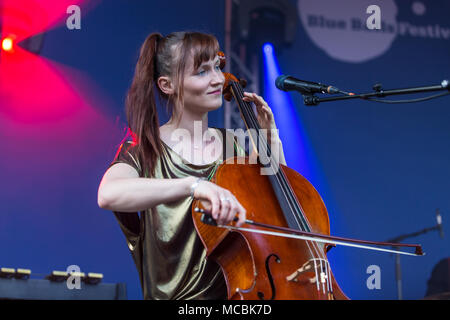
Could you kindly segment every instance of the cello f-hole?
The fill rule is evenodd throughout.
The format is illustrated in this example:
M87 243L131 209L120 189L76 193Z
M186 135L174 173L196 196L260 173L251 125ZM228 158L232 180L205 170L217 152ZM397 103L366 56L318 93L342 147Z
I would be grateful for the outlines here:
M269 280L272 292L272 296L271 296L270 300L275 300L276 290L270 268L269 263L271 257L274 257L276 262L280 264L281 260L276 254L271 254L266 258L265 262L265 266L266 270ZM257 294L260 300L264 300L264 293L260 291L258 291Z

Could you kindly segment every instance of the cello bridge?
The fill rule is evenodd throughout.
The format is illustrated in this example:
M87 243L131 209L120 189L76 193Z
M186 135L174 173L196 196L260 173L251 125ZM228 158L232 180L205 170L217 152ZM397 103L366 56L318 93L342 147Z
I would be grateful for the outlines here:
M303 274L307 272L314 272L314 277L308 279L311 284L315 283L318 291L322 288L323 293L328 292L328 293L332 292L332 282L330 276L330 270L328 260L320 258L317 258L309 260L293 273L286 277L286 281L299 282L298 278Z

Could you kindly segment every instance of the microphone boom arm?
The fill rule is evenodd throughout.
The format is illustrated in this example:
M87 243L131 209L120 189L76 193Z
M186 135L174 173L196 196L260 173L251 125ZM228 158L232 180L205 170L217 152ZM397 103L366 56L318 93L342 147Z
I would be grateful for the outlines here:
M394 95L398 95L420 93L426 92L441 91L448 91L450 94L450 85L448 80L443 80L440 85L418 87L414 87L410 88L389 90L385 91L378 87L376 92L365 93L361 94L347 95L338 96L322 98L317 97L312 94L303 94L304 101L305 105L310 106L317 106L319 103L332 101L354 99L358 98L371 101L370 100L371 97L384 97Z

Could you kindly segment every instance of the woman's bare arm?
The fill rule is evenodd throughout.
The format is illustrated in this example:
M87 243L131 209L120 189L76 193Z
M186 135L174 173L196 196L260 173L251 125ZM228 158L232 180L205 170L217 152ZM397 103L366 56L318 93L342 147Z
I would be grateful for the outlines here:
M135 212L145 210L156 206L160 204L167 203L190 196L191 194L191 187L198 185L194 189L194 198L201 200L206 209L212 213L213 218L217 220L219 224L228 224L238 215L238 221L235 226L240 226L245 222L246 210L239 202L231 192L215 184L208 181L204 181L194 184L199 179L193 176L177 179L164 179L140 178L136 170L130 165L123 163L117 163L109 168L104 175L99 187L98 194L98 206L109 211L126 212Z
M196 179L195 177L190 177L178 179L162 179L140 178L136 170L130 165L123 163L117 163L109 168L105 173L100 184L98 191L98 203L99 207L110 211L127 212L135 212L144 210L160 204L174 201L190 195L190 187Z

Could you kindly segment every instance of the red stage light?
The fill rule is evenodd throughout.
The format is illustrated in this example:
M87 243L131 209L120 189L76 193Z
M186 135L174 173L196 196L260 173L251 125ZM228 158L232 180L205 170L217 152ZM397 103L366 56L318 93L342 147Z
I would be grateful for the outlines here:
M12 38L10 37L4 37L1 42L1 46L2 50L9 52L13 50L13 46L14 42Z

